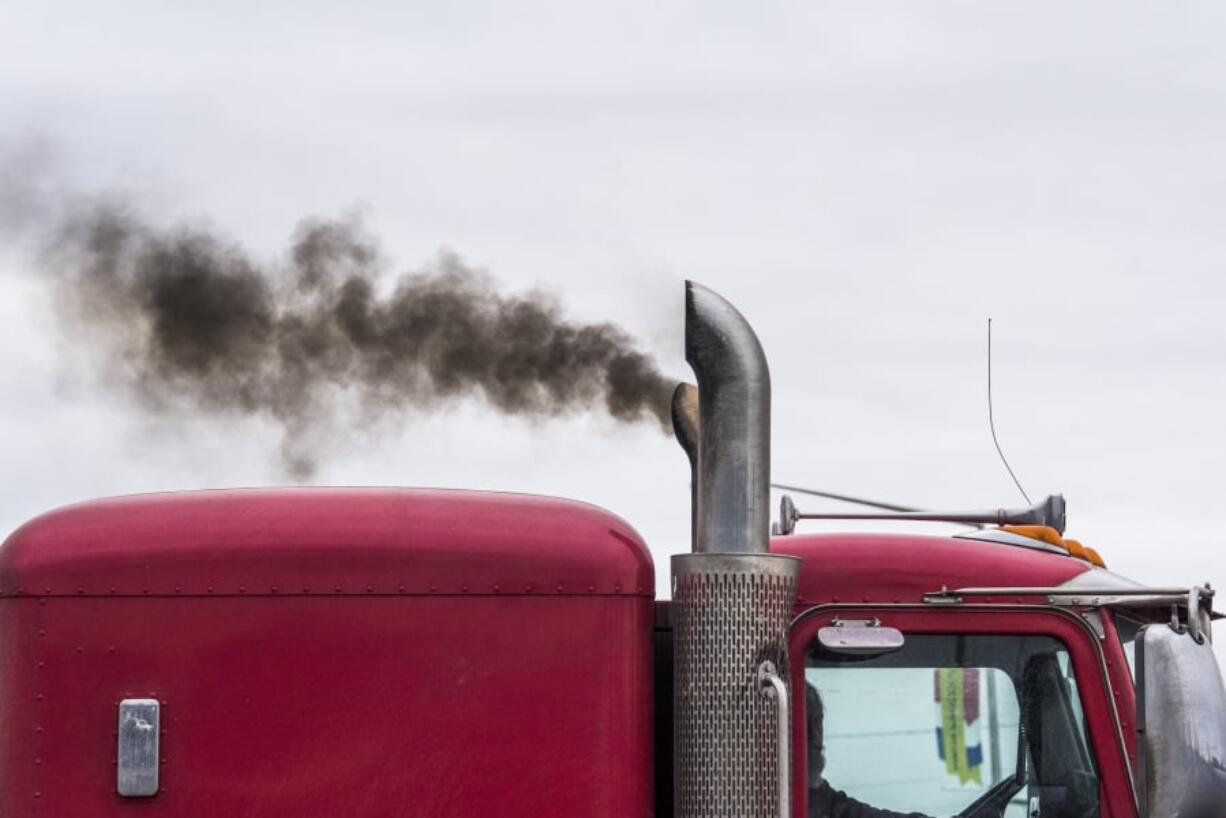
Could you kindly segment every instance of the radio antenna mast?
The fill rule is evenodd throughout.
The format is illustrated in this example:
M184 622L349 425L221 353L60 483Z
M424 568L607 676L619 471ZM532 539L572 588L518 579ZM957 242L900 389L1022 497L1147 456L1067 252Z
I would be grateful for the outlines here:
M990 316L987 320L987 387L989 422L993 442L1002 462L1019 491L1028 504L1032 502L1009 464L998 441L994 423L992 395L992 348L991 344L992 330L992 320Z

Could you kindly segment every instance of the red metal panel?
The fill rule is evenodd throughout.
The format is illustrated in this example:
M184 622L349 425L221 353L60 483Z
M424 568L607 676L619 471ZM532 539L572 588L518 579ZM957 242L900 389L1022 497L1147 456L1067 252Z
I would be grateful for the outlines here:
M1023 547L971 539L899 534L865 534L825 534L773 537L772 552L797 556L804 559L798 587L798 607L807 607L815 604L880 602L891 603L920 602L924 594L947 588L998 586L1056 586L1089 569L1091 564L1074 558Z
M1115 709L1105 669L1093 647L1094 638L1074 615L1055 610L1038 608L1003 610L940 608L921 609L839 605L813 614L797 624L788 638L793 690L803 690L806 649L820 627L829 623L834 616L880 617L884 623L908 633L1039 634L1054 636L1068 648L1078 682L1077 686L1099 774L1102 818L1136 818L1137 813L1125 758L1125 744L1114 718ZM806 770L805 720L802 706L793 712L793 741L796 769ZM795 814L805 815L808 795L804 776L796 776L793 791Z
M1139 770L1136 726L1137 716L1136 689L1134 679L1121 643L1114 613L1109 609L1103 609L1102 614L1105 633L1102 643L1107 668L1115 698L1116 707L1131 764L1134 770Z
M45 514L14 532L0 549L0 595L119 595L341 593L577 593L653 595L654 574L648 550L637 533L619 517L593 506L554 498L478 492L393 489L274 489L175 493L121 497L78 504Z
M463 596L218 596L15 598L0 599L0 789L3 815L97 818L134 814L210 818L310 816L646 816L652 810L651 600L637 596ZM157 698L164 702L162 792L145 802L115 795L115 703L128 696Z

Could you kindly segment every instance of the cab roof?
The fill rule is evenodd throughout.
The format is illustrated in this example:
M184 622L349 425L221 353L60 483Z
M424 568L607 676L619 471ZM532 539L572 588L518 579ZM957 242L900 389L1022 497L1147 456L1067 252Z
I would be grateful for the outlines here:
M0 596L318 594L542 594L653 595L654 573L648 547L629 524L604 509L573 501L535 496L471 491L386 488L297 488L202 491L126 496L71 505L37 517L12 533L0 548Z
M771 552L803 558L798 588L798 606L831 603L919 603L926 594L965 587L1056 587L1091 569L1090 563L1053 550L1036 541L1033 546L1020 544L1021 538L1011 536L995 541L978 538L992 535L991 531L961 536L939 536L892 533L842 533L796 534L772 537Z

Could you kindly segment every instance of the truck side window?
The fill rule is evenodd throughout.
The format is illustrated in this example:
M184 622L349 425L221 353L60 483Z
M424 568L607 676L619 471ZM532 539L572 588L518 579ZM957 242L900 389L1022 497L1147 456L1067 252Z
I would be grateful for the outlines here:
M868 658L832 654L815 645L808 656L805 674L807 711L824 711L824 718L809 719L809 770L810 818L909 815L979 818L1027 818L1037 808L1044 818L1098 818L1098 776L1087 744L1083 716L1069 656L1061 641L1046 636L969 636L912 634L898 652Z

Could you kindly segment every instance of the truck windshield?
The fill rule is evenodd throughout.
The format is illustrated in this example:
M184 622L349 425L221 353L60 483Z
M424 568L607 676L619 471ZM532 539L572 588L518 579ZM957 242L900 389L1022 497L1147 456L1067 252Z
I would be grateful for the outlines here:
M843 815L883 815L878 810L943 818L950 816L1023 818L1037 813L1046 818L1095 818L1099 815L1097 774L1087 745L1076 681L1063 643L1047 636L1006 636L908 635L905 646L897 652L868 658L831 654L815 644L806 660L806 713L809 736L809 818L836 818Z

